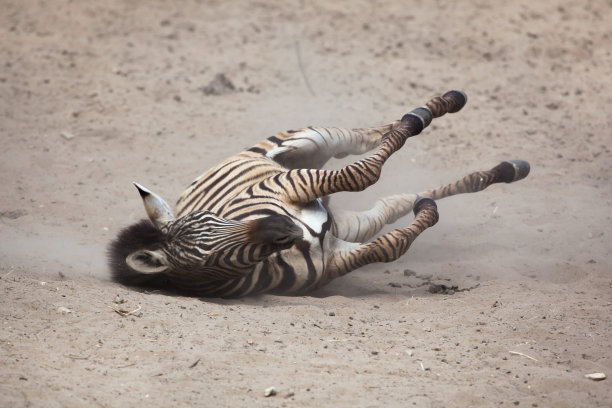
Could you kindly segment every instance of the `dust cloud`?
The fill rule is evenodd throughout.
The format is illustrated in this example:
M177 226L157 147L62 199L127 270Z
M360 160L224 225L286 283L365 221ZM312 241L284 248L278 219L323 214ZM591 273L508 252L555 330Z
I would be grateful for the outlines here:
M88 242L66 231L61 235L50 233L40 233L33 236L26 237L15 234L11 236L2 231L0 237L2 244L0 251L0 264L3 270L29 270L41 275L53 278L62 277L75 278L79 276L89 276L104 280L109 279L106 263L105 247L98 243Z

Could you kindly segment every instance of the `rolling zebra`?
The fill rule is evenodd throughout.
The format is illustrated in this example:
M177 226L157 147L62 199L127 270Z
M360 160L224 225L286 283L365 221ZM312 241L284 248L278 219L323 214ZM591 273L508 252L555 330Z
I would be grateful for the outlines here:
M411 137L419 134L434 118L459 111L467 101L465 93L450 91L403 116L401 120L375 128L348 129L313 127L279 133L228 159L199 177L180 195L173 212L164 200L144 187L135 183L142 198L148 218L122 230L109 247L109 262L114 280L126 285L173 290L190 295L212 297L236 297L265 292L290 295L306 293L367 264L394 261L404 254L419 234L439 221L435 201L456 194L478 192L495 183L511 183L527 176L530 168L527 162L519 160L504 161L490 170L472 173L451 184L416 194L401 194L379 199L370 210L360 212L329 209L325 198L331 194L344 191L359 192L378 181L384 162ZM370 156L337 170L320 169L330 158L370 152ZM384 226L411 212L415 214L413 221L405 228L399 228L375 238Z

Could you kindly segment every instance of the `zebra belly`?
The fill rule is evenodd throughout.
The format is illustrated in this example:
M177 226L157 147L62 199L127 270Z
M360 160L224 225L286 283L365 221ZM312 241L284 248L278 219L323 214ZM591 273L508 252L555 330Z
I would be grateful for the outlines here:
M303 238L297 241L292 248L280 252L277 256L273 256L268 259L268 271L280 279L278 285L270 290L280 294L292 294L305 292L314 287L320 279L325 269L327 253L326 249L327 242L326 238L331 226L331 217L319 199L305 205L288 208L288 214L303 231Z

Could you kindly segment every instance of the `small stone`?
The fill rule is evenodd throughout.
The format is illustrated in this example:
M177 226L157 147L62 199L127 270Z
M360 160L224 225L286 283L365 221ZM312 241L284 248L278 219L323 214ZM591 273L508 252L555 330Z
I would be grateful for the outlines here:
M328 315L331 316L335 316L335 312L331 311L333 312L329 312Z
M586 374L585 377L594 381L601 381L606 379L607 377L605 373L593 373L589 374Z
M206 95L222 95L234 92L236 91L236 86L222 73L218 73L215 77L209 84L201 88L202 92Z
M407 352L408 356L412 357L414 353L414 350L410 349L408 349L407 351L406 349L406 354Z
M408 269L405 269L403 273L404 273L404 276L416 276L416 272L412 270Z
M57 312L63 314L67 314L72 313L72 311L65 307L61 306L57 308Z
M70 140L74 138L75 137L74 134L71 133L67 131L62 131L61 134L61 136L67 140Z
M400 283L390 282L388 285L395 288L400 288L403 286Z
M295 396L295 394L294 390L290 389L292 390L290 390L283 396L286 398L290 398L294 396Z
M275 396L277 393L275 387L270 387L266 389L265 388L264 396L267 397Z

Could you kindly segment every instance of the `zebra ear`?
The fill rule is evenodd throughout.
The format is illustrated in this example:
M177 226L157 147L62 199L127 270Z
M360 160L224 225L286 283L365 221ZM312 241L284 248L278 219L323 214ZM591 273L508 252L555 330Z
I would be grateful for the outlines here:
M129 254L126 258L126 262L129 267L138 272L144 274L149 274L164 272L168 267L165 263L165 255L160 251L140 250Z
M159 229L170 222L174 221L175 218L167 203L160 197L144 187L134 182L134 184L138 190L143 200L144 206L148 216L155 226Z

